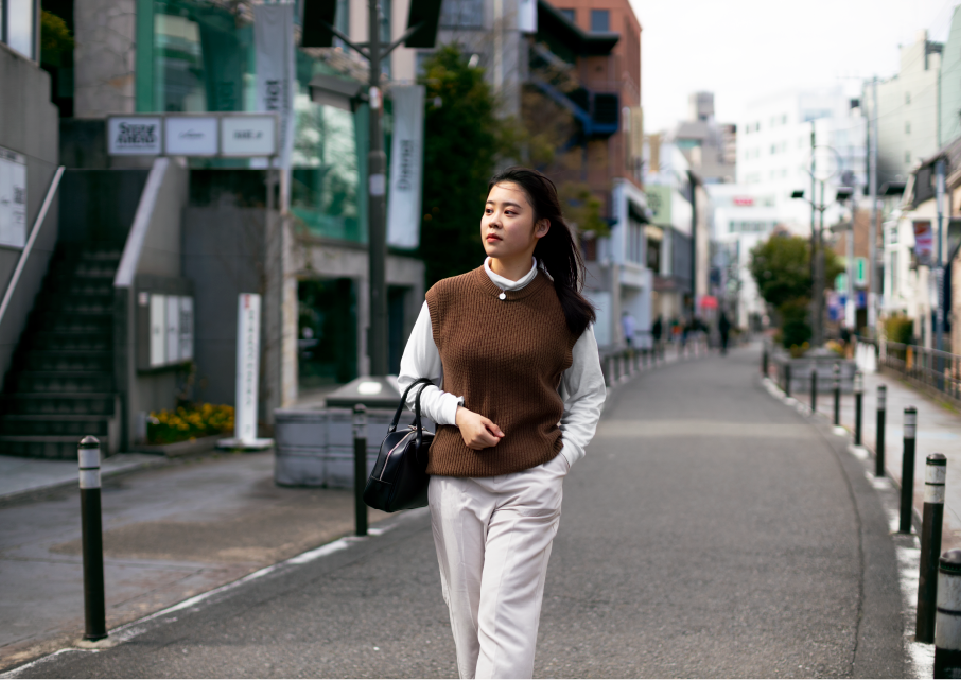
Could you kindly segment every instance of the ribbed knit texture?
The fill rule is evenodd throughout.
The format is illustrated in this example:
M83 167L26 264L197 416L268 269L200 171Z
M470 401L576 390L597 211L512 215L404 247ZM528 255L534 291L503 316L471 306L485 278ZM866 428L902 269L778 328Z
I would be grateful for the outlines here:
M465 398L466 408L487 417L506 434L496 446L476 452L465 445L456 425L439 425L431 450L427 473L434 475L479 477L501 475L532 468L553 459L563 447L558 423L563 413L563 402L557 391L563 372L573 364L572 348L578 339L570 332L551 280L542 272L522 290L503 292L494 284L482 266L464 275L439 281L426 293L434 339L442 361L445 391Z

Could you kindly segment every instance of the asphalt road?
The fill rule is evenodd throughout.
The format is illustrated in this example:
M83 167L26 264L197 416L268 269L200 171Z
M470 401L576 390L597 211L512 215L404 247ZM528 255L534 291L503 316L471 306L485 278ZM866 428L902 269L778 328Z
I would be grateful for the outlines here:
M893 548L881 508L856 461L820 429L766 394L759 384L756 352L738 349L730 355L677 363L646 373L620 389L609 407L587 456L566 478L563 515L548 574L535 673L541 677L903 677L906 673L901 606ZM98 652L68 651L16 673L18 677L456 677L456 668L446 609L442 601L428 516L421 510L384 533L304 564L290 564L205 601L124 632L128 641Z

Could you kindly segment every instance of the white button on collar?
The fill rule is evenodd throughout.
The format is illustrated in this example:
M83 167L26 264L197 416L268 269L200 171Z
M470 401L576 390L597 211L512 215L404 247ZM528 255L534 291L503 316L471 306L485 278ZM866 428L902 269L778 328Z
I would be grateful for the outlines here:
M502 292L499 296L499 297L501 300L505 300L506 298L506 293Z

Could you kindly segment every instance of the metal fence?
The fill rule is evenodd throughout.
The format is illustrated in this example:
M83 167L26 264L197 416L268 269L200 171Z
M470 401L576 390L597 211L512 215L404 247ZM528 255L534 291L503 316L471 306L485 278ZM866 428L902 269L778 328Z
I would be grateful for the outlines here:
M961 356L947 352L882 340L877 343L879 365L892 370L948 396L954 399L961 399Z

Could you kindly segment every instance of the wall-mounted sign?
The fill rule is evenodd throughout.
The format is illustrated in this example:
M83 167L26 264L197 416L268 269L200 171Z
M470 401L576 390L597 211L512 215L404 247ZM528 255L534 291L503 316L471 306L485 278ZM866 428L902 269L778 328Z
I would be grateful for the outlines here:
M277 127L277 119L273 116L246 116L231 118L223 118L221 122L221 155L228 156L248 157L257 156L271 156L276 153Z
M168 117L165 121L165 153L169 155L192 156L216 156L218 151L217 117Z
M737 196L733 198L733 202L735 206L745 207L749 207L753 206L754 201L753 197Z
M108 121L108 154L113 155L158 155L162 153L161 137L162 119L158 117L110 117Z
M188 296L149 294L150 320L150 367L154 368L186 362L193 359L193 298Z
M20 154L0 148L0 245L23 248L26 238L26 220L27 194L25 157Z

